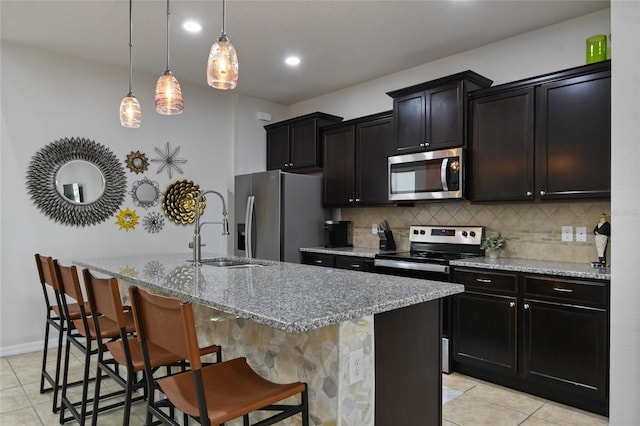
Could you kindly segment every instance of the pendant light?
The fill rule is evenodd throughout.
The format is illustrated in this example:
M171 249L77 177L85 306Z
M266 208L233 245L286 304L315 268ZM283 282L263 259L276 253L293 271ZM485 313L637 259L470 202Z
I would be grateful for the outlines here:
M139 103L132 91L132 0L129 0L129 11L129 92L123 99L120 105L120 122L123 127L132 128L139 128L141 124L141 108Z
M165 74L161 75L157 82L155 92L155 100L156 112L165 115L175 115L183 113L183 101L180 84L169 68L169 19L170 15L169 0L167 0L167 35L166 39L167 55L167 62Z
M215 88L223 90L232 90L237 86L238 78L238 64L237 55L235 49L229 40L225 32L226 10L226 0L223 0L222 32L218 39L212 46L208 60L207 71L207 81L209 85Z

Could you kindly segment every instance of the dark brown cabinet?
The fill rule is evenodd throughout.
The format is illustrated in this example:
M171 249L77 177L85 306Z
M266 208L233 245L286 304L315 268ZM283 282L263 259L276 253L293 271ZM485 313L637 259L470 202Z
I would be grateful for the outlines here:
M267 137L266 141L267 149L267 170L281 169L286 170L311 170L320 168L322 164L320 145L320 136L319 131L321 127L334 123L342 121L342 117L317 112L265 126Z
M323 204L328 207L380 204L388 204L387 157L393 153L392 120L390 111L344 122L324 128L322 132L324 164L324 187Z
M608 413L609 330L609 281L590 280L522 273L505 273L478 269L454 268L453 281L465 284L465 293L454 296L452 327L453 353L453 370L604 415Z
M374 259L366 257L328 254L311 252L301 252L301 263L304 264L337 268L342 269L356 270L370 272L374 270Z
M471 130L469 147L471 196L474 201L532 200L587 198L610 198L610 63L606 61L477 91L470 95Z
M396 145L396 154L461 146L465 145L466 121L466 101L468 92L485 87L489 87L493 81L471 71L466 71L457 74L387 93L393 100L394 137Z

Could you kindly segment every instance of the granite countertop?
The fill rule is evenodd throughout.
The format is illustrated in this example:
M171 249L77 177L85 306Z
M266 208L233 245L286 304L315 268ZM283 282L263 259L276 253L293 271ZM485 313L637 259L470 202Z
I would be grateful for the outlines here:
M311 247L307 248L300 248L300 252L306 252L336 255L348 256L361 257L374 258L376 254L390 253L394 253L394 251L387 252L376 249L356 247L338 247L334 248L316 247Z
M164 255L149 255L115 258L82 258L72 261L77 265L162 293L185 299L292 334L416 304L463 292L463 285L449 283L290 263L261 260L251 260L251 266L238 267L192 266L190 261L191 253ZM203 253L203 259L217 256Z
M517 272L533 273L591 279L611 280L611 271L610 267L604 268L593 268L591 264L551 261L501 258L493 259L486 257L471 258L451 261L450 264L454 266L459 266L488 269Z

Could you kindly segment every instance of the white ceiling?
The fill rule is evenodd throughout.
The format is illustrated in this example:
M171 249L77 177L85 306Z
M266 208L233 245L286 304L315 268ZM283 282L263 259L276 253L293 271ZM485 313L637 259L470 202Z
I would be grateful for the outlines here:
M237 91L247 95L287 105L311 98L519 34L609 7L609 1L489 0L404 1L244 0L228 0L226 31L238 53L240 78ZM1 39L128 68L128 19L129 4L128 0L90 1L16 1L0 0ZM205 68L209 50L221 31L222 5L221 0L209 1L171 0L170 68L180 81L206 86ZM164 72L166 64L166 2L162 0L133 0L133 52L134 70L158 76ZM196 35L186 33L180 26L188 18L200 20L203 31ZM283 64L285 56L292 53L301 56L302 64L295 70Z

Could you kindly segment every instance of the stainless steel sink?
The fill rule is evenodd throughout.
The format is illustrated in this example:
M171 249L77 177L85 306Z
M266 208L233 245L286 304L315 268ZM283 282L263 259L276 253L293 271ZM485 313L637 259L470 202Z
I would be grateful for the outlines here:
M238 259L224 258L206 258L201 260L202 265L207 265L221 267L227 267L242 266L247 267L258 266L262 266L262 265L243 260Z

